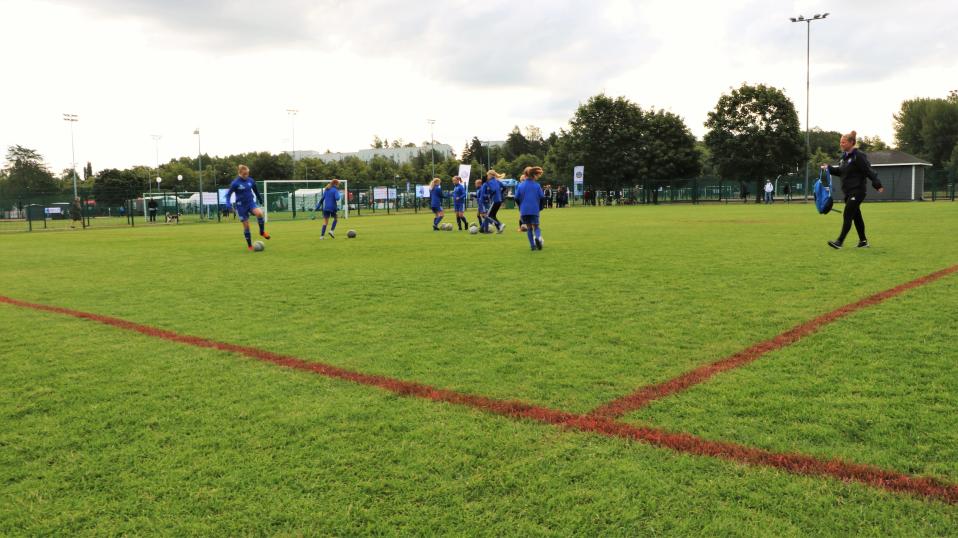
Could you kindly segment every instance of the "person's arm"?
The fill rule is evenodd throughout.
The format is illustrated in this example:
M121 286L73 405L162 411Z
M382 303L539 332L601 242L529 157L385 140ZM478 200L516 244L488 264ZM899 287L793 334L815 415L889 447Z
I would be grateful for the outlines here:
M231 196L235 195L236 189L235 181L230 184L229 189L225 196L225 204L228 208L232 206L232 203L230 202Z
M883 192L884 188L866 155L866 154L860 152L859 158L857 159L864 175L870 179L873 187L880 192Z
M263 200L261 195L257 188L255 180L253 180L252 183L252 189L257 200L258 204L263 205Z

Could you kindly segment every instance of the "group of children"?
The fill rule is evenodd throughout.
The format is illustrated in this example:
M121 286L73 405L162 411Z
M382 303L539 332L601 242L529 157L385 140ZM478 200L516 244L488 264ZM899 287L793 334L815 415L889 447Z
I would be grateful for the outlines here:
M543 244L539 222L540 213L545 201L544 191L538 181L544 172L540 166L526 167L515 192L515 201L520 213L520 227L525 227L532 250L541 250ZM497 233L502 233L506 227L497 217L503 201L503 186L500 180L506 176L493 170L488 170L485 180L479 179L475 180L479 233L491 234L490 228L494 227ZM467 193L460 176L454 176L452 180L454 187L451 193L458 229L469 229L469 223L464 214ZM432 224L433 230L439 231L439 225L444 217L443 200L449 196L443 192L441 178L433 178L430 187L430 206L434 216Z
M520 227L525 227L532 250L541 250L543 245L539 220L540 211L545 204L544 191L537 181L543 174L542 167L526 167L515 192L515 201L520 213ZM253 178L249 177L249 168L245 165L239 165L237 178L233 180L226 195L227 200L235 195L234 209L244 227L244 236L249 250L253 250L249 221L249 214L257 218L260 236L269 241L270 235L265 230L265 220L261 206L263 201ZM489 227L495 227L497 233L502 233L506 227L497 217L504 198L501 180L505 175L489 169L485 181L481 179L476 180L479 233L492 233ZM323 213L323 224L320 239L325 239L328 230L330 238L335 238L335 230L338 222L337 211L341 195L338 189L339 179L333 179L314 209ZM460 176L456 176L451 179L455 185L451 194L459 230L468 230L470 226L465 214L467 191ZM443 192L440 178L433 178L430 189L430 205L434 215L433 230L440 230L439 225L444 217L443 200L449 196ZM329 228L329 219L334 220Z

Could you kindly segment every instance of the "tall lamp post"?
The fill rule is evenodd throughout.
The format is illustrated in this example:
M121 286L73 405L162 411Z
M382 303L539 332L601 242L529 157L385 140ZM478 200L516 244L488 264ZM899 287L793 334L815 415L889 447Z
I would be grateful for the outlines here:
M491 141L487 140L486 142L487 154L487 171L491 169Z
M71 114L63 113L63 119L70 123L71 137L71 155L72 161L71 163L73 179L73 190L74 198L78 197L77 186L77 176L75 168L76 163L75 156L74 131L73 126L78 120L78 116L75 114Z
M434 148L434 129L435 119L427 119L427 121L430 125L431 140L430 151L432 167L432 178L435 178Z
M180 212L179 209L179 200L178 195L181 185L183 178L182 174L177 174L177 186L175 191L174 198L176 206L176 213L178 216Z
M816 14L808 19L801 15L797 17L790 18L791 22L796 23L806 23L807 27L807 37L806 42L807 46L806 55L806 147L804 167L805 171L804 197L807 202L808 197L809 181L809 165L808 161L810 154L809 127L809 105L810 83L810 22L818 20L824 20L830 13Z
M201 141L200 131L197 127L194 132L198 139L198 162L199 184L199 202L200 220L204 219L205 209L203 195L203 185L202 164Z
M292 180L295 180L295 166L296 162L295 143L295 116L299 113L298 109L287 109L286 111L288 115L291 119L291 150L293 162Z
M156 168L155 168L157 175L157 187L159 192L159 181L161 178L159 177L158 152L158 147L159 141L163 136L155 134L150 136L153 138L155 144Z

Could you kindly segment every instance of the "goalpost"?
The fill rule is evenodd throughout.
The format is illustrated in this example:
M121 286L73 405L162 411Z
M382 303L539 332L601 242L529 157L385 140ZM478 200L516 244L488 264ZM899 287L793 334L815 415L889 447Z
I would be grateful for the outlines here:
M264 203L263 207L264 217L268 222L271 214L274 218L288 218L292 219L316 217L315 206L321 199L323 193L332 180L266 180L262 182ZM348 186L348 180L339 179L341 199L338 203L338 211L342 211L345 218L349 219Z

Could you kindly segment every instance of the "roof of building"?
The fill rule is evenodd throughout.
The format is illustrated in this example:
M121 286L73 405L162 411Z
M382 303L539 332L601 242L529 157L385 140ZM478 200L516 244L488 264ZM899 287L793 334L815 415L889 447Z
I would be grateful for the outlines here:
M873 166L903 166L907 165L932 166L932 163L898 150L885 150L881 151L875 151L867 152L868 159Z

